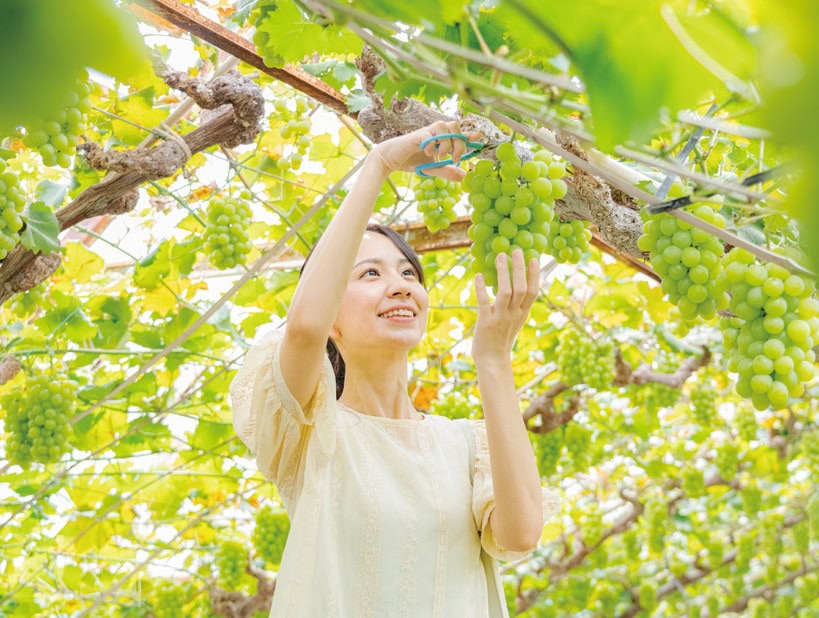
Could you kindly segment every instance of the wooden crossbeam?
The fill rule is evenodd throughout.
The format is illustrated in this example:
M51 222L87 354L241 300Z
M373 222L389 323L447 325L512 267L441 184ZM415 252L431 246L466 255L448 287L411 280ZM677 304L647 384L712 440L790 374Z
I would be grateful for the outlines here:
M172 25L195 35L203 40L280 81L293 87L328 107L354 118L356 114L349 112L344 99L344 95L321 80L297 67L288 64L282 68L268 67L256 52L255 47L251 42L231 31L220 24L205 18L194 9L183 5L176 0L134 0L133 4L140 6ZM141 11L134 11L138 15L145 16Z

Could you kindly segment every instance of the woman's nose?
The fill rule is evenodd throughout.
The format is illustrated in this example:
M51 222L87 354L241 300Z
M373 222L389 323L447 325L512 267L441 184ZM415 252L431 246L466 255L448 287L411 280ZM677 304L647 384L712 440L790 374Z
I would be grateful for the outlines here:
M396 296L403 295L408 297L411 296L411 289L410 282L405 279L404 277L396 275L391 279L388 291L389 296Z

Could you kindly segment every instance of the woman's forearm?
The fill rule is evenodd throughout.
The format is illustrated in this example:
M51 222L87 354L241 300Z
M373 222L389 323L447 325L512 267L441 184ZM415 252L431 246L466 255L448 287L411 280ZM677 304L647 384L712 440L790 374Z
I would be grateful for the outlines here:
M371 152L367 157L354 184L318 242L302 275L290 306L288 327L313 332L322 340L326 339L336 318L360 242L373 211L373 207L380 191L389 174L378 156Z
M519 405L511 363L507 360L497 359L486 362L475 359L479 386L483 405L490 457L495 500L495 507L490 518L491 529L496 539L503 547L515 551L523 551L533 548L539 540L543 527L542 498L540 476Z

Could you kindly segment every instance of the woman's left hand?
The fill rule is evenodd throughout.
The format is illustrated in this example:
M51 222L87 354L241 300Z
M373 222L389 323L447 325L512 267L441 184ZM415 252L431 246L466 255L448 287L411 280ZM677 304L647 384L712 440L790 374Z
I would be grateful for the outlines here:
M516 249L512 256L512 275L510 280L506 254L499 254L496 261L498 276L498 291L493 305L490 301L483 276L479 273L475 279L475 283L478 306L478 315L472 347L472 355L476 363L495 360L508 362L516 336L528 318L529 312L539 292L539 265L536 259L530 260L528 267L524 263L523 251Z

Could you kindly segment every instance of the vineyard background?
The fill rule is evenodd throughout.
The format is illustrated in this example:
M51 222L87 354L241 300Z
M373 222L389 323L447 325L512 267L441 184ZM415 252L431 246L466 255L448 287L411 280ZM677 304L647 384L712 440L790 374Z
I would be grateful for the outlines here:
M510 614L524 616L819 616L817 469L819 465L816 272L819 267L819 219L811 215L819 153L816 25L819 8L808 0L768 4L761 0L502 2L275 0L78 0L52 7L11 0L0 6L3 92L0 96L0 436L0 616L265 616L288 527L275 488L261 477L232 428L226 389L253 338L284 322L303 256L326 227L371 144L448 116L484 133L485 160L510 138L522 160L554 155L567 164L566 194L553 202L557 216L591 232L591 244L576 265L543 259L542 292L513 352L517 385L544 483L562 496L562 511L546 528L533 556L502 568ZM412 355L411 394L418 408L453 417L480 416L474 368L468 354L477 309L471 277L473 195L451 186L457 219L444 230L431 231L422 223L426 188L417 176L394 174L378 199L375 217L402 232L421 255L430 286L430 321L426 339ZM695 202L662 217L707 233L725 251L737 246L768 269L740 268L736 252L713 266L731 285L732 301L688 321L666 295L668 265L651 256L642 234L648 208L674 199ZM801 360L777 360L798 377L770 407L771 378L751 380L740 356L783 330L796 342L808 328ZM741 322L752 322L754 278L794 301L741 347ZM718 215L710 228L690 213L705 203ZM582 367L610 363L611 379L601 383ZM242 230L219 238L220 215ZM41 420L37 434L18 435Z

